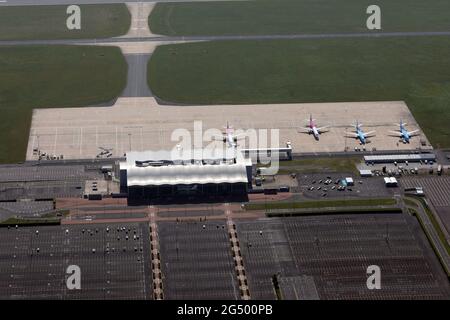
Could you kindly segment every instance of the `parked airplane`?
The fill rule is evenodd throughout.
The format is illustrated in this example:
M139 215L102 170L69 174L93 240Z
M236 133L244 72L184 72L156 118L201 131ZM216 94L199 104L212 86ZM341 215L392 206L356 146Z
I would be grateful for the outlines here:
M355 132L351 133L346 132L345 135L359 140L361 145L364 145L369 142L367 139L368 137L375 136L375 131L371 131L366 133L361 129L362 125L357 121L356 125L355 126Z
M309 123L306 126L306 128L302 128L300 129L302 133L312 134L317 141L319 140L319 135L330 130L326 129L330 126L325 126L318 128L317 127L315 123L315 119L312 118L312 115L310 115Z
M391 133L388 135L398 137L406 144L406 143L410 143L410 139L414 136L415 136L419 135L419 131L421 130L408 131L405 127L407 124L400 120L400 124L399 131L388 131Z
M243 134L236 135L234 134L234 130L229 124L227 120L227 124L226 127L224 127L225 130L222 137L218 137L217 139L221 140L225 143L227 143L228 147L231 147L236 148L237 146L237 140L241 138L239 137Z

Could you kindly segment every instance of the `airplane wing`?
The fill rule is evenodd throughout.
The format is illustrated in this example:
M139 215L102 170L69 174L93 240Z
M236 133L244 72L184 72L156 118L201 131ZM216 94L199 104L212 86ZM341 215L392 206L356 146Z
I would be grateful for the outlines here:
M365 133L365 135L366 138L369 137L377 135L374 133L377 131L372 131Z
M299 133L303 133L308 134L311 132L311 129L307 128L300 128L296 131Z
M389 131L389 134L387 135L396 137L400 137L403 135L399 132L395 131Z
M211 139L217 141L221 141L225 140L225 136L222 136L215 135L211 136Z
M410 131L409 134L411 136L415 136L419 135L419 131L421 130L412 130L414 131Z
M244 133L239 133L241 134L233 135L233 139L237 140L240 139L244 139L246 138L246 134Z
M345 132L345 136L353 138L357 138L359 136L355 133Z
M329 131L329 129L327 129L331 126L322 126L324 127L320 127L316 129L320 132L318 133L323 133Z

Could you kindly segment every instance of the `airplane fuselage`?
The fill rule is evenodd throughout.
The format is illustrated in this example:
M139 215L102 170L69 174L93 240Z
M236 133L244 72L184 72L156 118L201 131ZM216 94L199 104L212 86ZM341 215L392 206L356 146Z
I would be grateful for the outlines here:
M406 131L406 129L402 127L400 133L401 131L401 136L402 140L406 143L409 143L410 141L411 136L410 135L408 131L407 129Z
M310 129L311 131L311 132L316 140L318 141L319 139L320 134L316 126L314 126Z
M366 144L366 136L364 132L358 128L356 133L357 137L357 138L363 146L364 145Z
M233 135L233 131L231 129L227 128L224 141L225 142L228 144L228 147L237 147L237 142L236 144L235 139Z

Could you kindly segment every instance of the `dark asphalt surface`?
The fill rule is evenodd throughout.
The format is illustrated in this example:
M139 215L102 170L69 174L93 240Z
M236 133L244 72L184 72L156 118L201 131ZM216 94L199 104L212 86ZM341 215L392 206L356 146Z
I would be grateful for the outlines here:
M125 55L125 58L128 64L127 85L121 96L124 97L151 97L152 94L147 84L147 64L150 58L151 54L134 54L132 55Z

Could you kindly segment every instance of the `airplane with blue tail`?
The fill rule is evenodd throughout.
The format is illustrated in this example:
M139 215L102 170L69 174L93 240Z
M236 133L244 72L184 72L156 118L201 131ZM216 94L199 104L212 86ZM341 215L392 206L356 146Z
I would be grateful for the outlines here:
M346 132L345 135L347 136L359 140L360 144L363 145L364 145L370 141L367 138L374 136L376 131L371 131L366 133L361 129L362 125L357 121L355 125L355 132L350 132L352 133Z
M411 138L418 135L420 130L408 131L405 126L408 125L401 120L399 124L400 126L398 131L388 131L391 133L388 135L392 136L399 137L402 142L406 144L409 143Z

